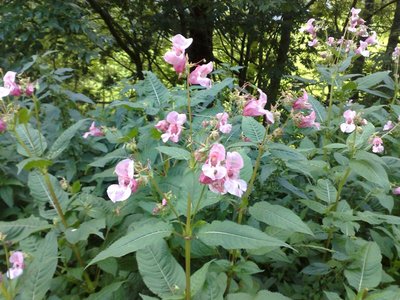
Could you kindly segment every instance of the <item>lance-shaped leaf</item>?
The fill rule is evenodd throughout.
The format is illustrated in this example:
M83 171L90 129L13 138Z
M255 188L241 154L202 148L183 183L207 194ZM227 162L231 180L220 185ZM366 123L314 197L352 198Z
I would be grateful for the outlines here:
M329 204L335 203L337 195L337 191L335 187L333 185L330 180L326 179L319 179L317 183L317 186L312 187L313 190L318 198L323 201Z
M163 239L159 238L148 246L137 251L136 257L140 274L142 275L143 280L148 288L163 299L167 297L182 294L185 289L185 273L183 269L171 254L166 243Z
M147 224L140 228L136 230L130 232L126 235L117 240L106 249L98 254L89 264L90 265L109 257L119 257L136 251L154 243L160 239L169 236L172 232L172 228L169 224L162 222L154 224Z
M265 134L265 130L266 130L263 126L252 117L248 117L244 116L242 120L242 126L243 134L253 142L257 143L261 143L263 140Z
M156 149L162 153L163 153L171 157L172 158L179 160L189 160L191 155L187 150L180 148L176 147L160 146L156 148Z
M30 218L23 219L19 219L15 221L7 222L0 222L0 232L6 235L6 240L16 243L30 235L35 232L45 230L51 228L51 225L46 221L33 216L28 217Z
M197 237L206 244L210 246L221 246L226 249L256 249L269 246L272 247L280 247L282 246L291 248L289 245L275 238L274 238L259 230L250 226L242 225L229 221L214 221L213 223L205 225L198 231Z
M47 148L47 144L46 140L42 134L38 130L33 128L31 124L27 123L28 124L21 124L16 127L15 133L18 140L17 148L17 152L22 155L28 157L33 156L40 157L43 153L46 148Z

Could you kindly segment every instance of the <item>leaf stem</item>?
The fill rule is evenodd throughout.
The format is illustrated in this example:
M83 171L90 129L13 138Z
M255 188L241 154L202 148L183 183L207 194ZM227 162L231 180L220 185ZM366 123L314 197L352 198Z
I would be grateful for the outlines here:
M189 195L188 193L187 210L187 215L186 222L184 240L185 238L185 266L186 288L186 293L185 291L186 296L185 298L186 300L190 300L191 298L191 265L191 241L192 237L191 218L191 206L192 206L190 193Z

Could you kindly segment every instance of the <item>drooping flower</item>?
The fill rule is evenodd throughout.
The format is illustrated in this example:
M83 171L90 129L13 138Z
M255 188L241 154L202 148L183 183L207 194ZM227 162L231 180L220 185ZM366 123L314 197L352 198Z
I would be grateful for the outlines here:
M312 107L312 106L308 101L308 94L304 89L303 91L303 95L300 97L293 103L292 108L296 110L309 109L313 108Z
M118 184L114 184L110 185L107 189L107 194L111 201L115 203L115 202L124 201L130 197L131 193L136 192L138 184L134 177L134 161L131 159L125 159L118 163L115 168L115 172L118 177Z
M365 41L368 45L374 45L378 43L377 38L377 33L374 31L372 31L371 34Z
M315 20L316 19L312 18L308 20L305 26L300 29L300 32L306 32L312 35L313 39L316 35L316 29L313 24Z
M392 59L393 61L397 61L400 55L400 48L397 46L396 46L392 54Z
M243 193L247 188L247 184L244 180L240 179L240 171L244 165L241 155L237 152L229 152L225 153L225 147L221 144L214 144L211 149L208 158L202 167L202 172L199 178L200 183L208 185L210 190L215 193L224 194L229 193L241 197Z
M101 128L99 128L95 126L95 122L92 122L90 128L89 126L89 131L88 131L83 134L83 138L88 138L90 136L96 136L94 137L104 136L104 133Z
M359 54L365 57L369 57L369 51L367 49L368 43L363 41L360 41L360 45L355 51L356 54Z
M207 88L211 88L211 79L207 78L207 75L212 72L213 68L213 64L214 63L210 62L208 64L198 65L195 70L190 73L189 76L188 80L190 84L198 84Z
M1 118L0 119L0 133L2 133L6 131L7 127L7 123Z
M24 261L24 257L23 252L19 251L14 251L10 256L9 261L12 265L10 269L7 272L7 277L11 279L13 279L19 277L23 272L24 267L25 269Z
M379 137L374 137L372 141L372 152L377 153L382 153L384 150L383 142L381 138Z
M304 115L300 112L296 119L295 120L296 123L299 128L305 128L316 127L319 131L320 127L320 123L316 122L315 123L316 118L316 114L314 110L311 110L310 114L308 115Z
M258 89L260 96L258 100L252 98L246 102L243 111L243 115L246 116L258 116L265 115L268 123L273 125L274 121L274 117L272 113L264 108L267 102L267 97L265 93L260 89Z
M356 32L357 30L357 26L359 25L363 25L365 22L366 21L359 17L359 13L361 12L361 9L357 9L353 7L351 10L351 14L352 14L349 21L348 31L352 32Z
M334 37L328 37L328 39L326 43L328 44L326 45L333 47L331 46L335 46L335 41Z
M185 69L186 63L186 59L185 50L192 44L193 40L194 39L190 38L187 39L183 36L180 34L178 34L174 36L171 40L173 44L172 49L169 51L164 55L164 59L167 63L172 64L176 72L179 74L183 73Z
M315 37L314 39L308 42L308 46L312 47L316 47L318 45L318 41Z
M395 188L392 190L392 193L395 195L400 195L400 186Z
M221 113L217 113L216 116L218 122L216 127L218 128L220 132L227 134L232 130L232 125L228 123L228 121L229 115L225 112Z
M356 112L352 110L348 109L343 114L344 119L345 117L345 123L342 123L340 126L341 131L345 133L349 133L353 132L356 128L356 126L354 122L354 120L356 116Z
M169 112L165 120L162 120L158 122L155 126L155 127L163 133L161 137L164 143L170 140L175 143L179 142L180 135L182 131L183 127L183 125L186 121L186 115L184 114L180 114L175 111Z
M8 89L9 90L9 94L13 96L19 96L22 94L20 86L15 82L16 76L17 73L12 71L7 71L3 78L3 82L4 88Z
M389 120L384 126L383 129L383 131L388 131L392 129L393 127L394 129L394 125L393 122Z

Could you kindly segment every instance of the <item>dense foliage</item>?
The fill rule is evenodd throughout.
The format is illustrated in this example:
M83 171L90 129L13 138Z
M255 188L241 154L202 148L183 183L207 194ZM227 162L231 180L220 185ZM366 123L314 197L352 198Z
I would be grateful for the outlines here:
M12 67L18 60L7 59L0 89L0 188L1 207L0 238L2 242L0 292L3 299L293 299L399 299L400 210L396 204L400 196L400 113L398 72L400 49L394 47L389 70L377 70L365 75L352 73L361 61L368 63L378 56L378 34L369 27L358 9L352 8L344 24L344 33L335 35L318 16L302 25L298 39L307 50L318 54L308 78L296 75L286 78L288 88L270 104L264 78L231 77L238 69L222 62L220 69L211 61L198 60L192 49L198 41L179 34L173 36L166 47L147 53L143 44L140 54L163 63L159 71L173 78L169 83L163 82L155 72L135 69L133 76L142 80L122 79L114 88L119 89L117 99L105 106L96 105L85 93L82 82L71 84L74 75L67 56L64 65L57 67L63 60L51 51L30 58L12 71ZM82 7L71 4L70 18L82 17ZM87 1L98 13L105 13L98 1ZM76 29L90 31L94 28L83 22ZM107 11L117 15L111 1ZM49 66L49 56L58 63ZM275 1L276 9L286 1ZM39 40L41 32L31 32ZM36 9L46 2L37 1ZM143 27L142 35L152 28ZM239 0L231 5L245 5ZM52 49L43 44L45 52Z

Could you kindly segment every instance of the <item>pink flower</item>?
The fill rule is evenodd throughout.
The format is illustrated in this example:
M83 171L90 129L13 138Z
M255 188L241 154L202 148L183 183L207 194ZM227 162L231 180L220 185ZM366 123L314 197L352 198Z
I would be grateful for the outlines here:
M314 110L312 110L310 114L306 116L305 116L302 114L301 113L299 121L297 125L299 128L303 128L316 127L319 131L320 127L320 123L316 122L315 123L316 118L316 114Z
M175 143L179 142L180 135L182 131L183 127L182 125L186 122L186 115L184 114L180 114L175 111L173 111L167 114L166 120L159 121L155 126L155 127L163 133L161 137L164 143L170 140Z
M356 54L359 54L365 57L369 57L369 51L367 49L368 43L363 41L360 41L360 45L355 51Z
M374 31L372 31L372 34L364 41L369 45L373 45L377 44L377 33Z
M392 190L392 193L395 195L400 195L400 186L395 188Z
M394 129L394 125L393 122L389 120L384 126L383 129L383 131L388 131L392 129L393 127Z
M208 185L210 190L215 193L224 194L229 193L241 197L243 193L247 188L247 183L243 180L239 178L240 172L244 165L241 155L237 152L229 152L225 154L225 147L221 144L214 144L210 150L209 157L202 167L202 172L199 178L200 183Z
M23 272L24 267L25 269L23 252L19 251L16 251L12 253L9 259L9 261L12 265L10 269L7 272L7 277L11 279L13 279L19 277Z
M34 90L35 88L33 83L28 83L25 90L25 94L28 96L31 96L34 92Z
M218 121L217 128L218 130L219 128L220 132L227 134L232 130L232 125L227 123L229 122L228 121L229 115L226 112L215 114Z
M308 95L306 91L304 89L303 91L303 95L296 100L293 105L292 108L296 110L309 109L313 108L312 107L311 105L308 101Z
M356 125L354 124L354 120L356 116L356 112L351 110L347 110L343 113L343 117L345 118L345 123L342 123L340 126L341 131L345 133L349 133L353 132L356 128Z
M316 47L318 45L318 41L315 37L313 40L308 42L308 46L312 47Z
M19 96L22 94L20 86L15 83L16 74L18 73L12 71L8 71L4 76L3 79L3 83L5 88L9 89L9 94L13 96Z
M393 53L392 54L392 60L395 61L399 58L400 54L400 48L397 46L396 46Z
M377 153L382 153L384 150L383 142L381 138L379 137L374 137L372 143L372 152Z
M258 116L265 115L268 123L273 124L274 122L274 118L273 114L269 111L264 109L265 104L266 105L267 101L267 97L265 93L260 89L258 89L260 96L258 100L252 98L246 102L243 111L243 115L246 116Z
M127 200L130 196L132 192L136 192L138 184L134 177L134 161L130 159L125 159L117 164L115 170L116 175L117 173L118 179L118 184L114 184L110 185L107 189L107 194L111 201L115 203L116 202L123 201Z
M352 15L351 16L349 22L350 24L348 28L348 31L352 32L356 32L357 30L357 28L355 28L359 25L362 25L366 22L361 18L359 16L360 11L361 13L361 9L357 9L353 7L351 10Z
M90 125L89 131L84 133L83 136L84 139L88 138L88 136L96 136L94 137L104 136L104 135L103 131L99 128L95 126L95 122L92 122L91 127Z
M186 59L185 50L190 46L193 41L193 39L191 38L187 39L183 36L180 34L178 34L174 36L171 40L173 44L172 49L169 51L164 55L164 59L167 63L172 64L176 72L179 74L183 73L185 69L186 63Z
M1 118L0 119L0 133L2 133L6 131L7 127L7 123Z
M195 70L190 73L189 76L188 80L190 84L198 84L204 87L209 88L211 87L211 80L206 76L213 71L213 64L214 63L210 62L207 64L205 64L197 66Z
M308 20L305 26L300 29L300 32L304 32L304 31L310 34L314 37L316 36L316 29L313 24L313 23L315 20L316 19L312 18Z
M10 93L10 89L4 87L0 87L0 99L9 95Z
M334 37L328 37L328 38L327 42L326 42L328 46L332 46L331 47L335 45L335 41Z

